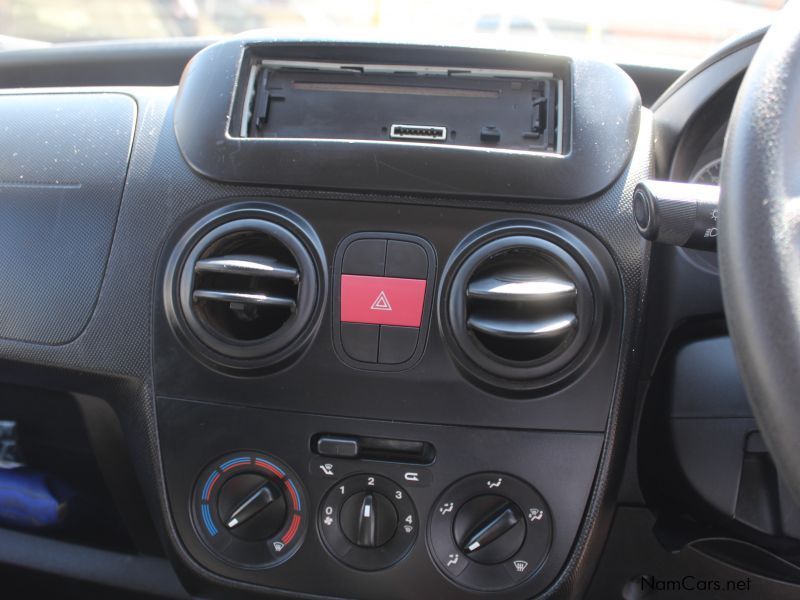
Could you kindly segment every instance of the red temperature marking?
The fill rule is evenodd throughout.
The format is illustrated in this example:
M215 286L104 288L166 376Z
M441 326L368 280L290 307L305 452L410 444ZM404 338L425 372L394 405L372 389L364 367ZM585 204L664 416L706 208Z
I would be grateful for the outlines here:
M284 544L288 544L293 538L297 532L302 518L298 515L294 515L292 519L291 524L287 532L281 539Z

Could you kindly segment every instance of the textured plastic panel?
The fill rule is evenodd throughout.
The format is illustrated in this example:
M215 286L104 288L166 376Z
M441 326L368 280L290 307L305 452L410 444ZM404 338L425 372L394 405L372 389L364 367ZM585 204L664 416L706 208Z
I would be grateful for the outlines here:
M676 354L670 394L671 412L672 418L752 418L752 414L736 362L730 339L727 335L689 343Z
M445 198L316 192L271 188L245 188L215 183L196 174L182 159L173 130L173 88L131 90L139 105L139 132L134 144L128 178L105 277L93 316L82 335L70 344L56 347L0 340L0 369L5 380L32 381L54 388L92 393L109 399L119 414L151 510L184 582L208 590L226 585L225 597L233 597L231 586L254 592L255 588L246 584L233 584L194 562L178 539L171 513L162 471L152 386L152 365L165 359L160 353L153 354L151 321L154 298L161 298L154 288L156 264L168 237L192 211L207 211L221 199L246 194L294 205L302 198L310 205L325 206L331 198L351 201L354 213L373 202L392 202L397 209L425 205L444 214L461 203ZM646 274L646 248L635 228L631 214L631 194L636 182L651 175L651 134L649 113L644 111L636 154L613 185L589 201L570 205L509 203L487 198L471 201L474 210L506 211L509 216L524 214L561 216L591 231L608 247L620 271L625 296L621 359L613 368L616 379L600 467L585 516L587 527L580 535L566 565L549 591L565 596L577 594L592 571L592 563L605 538L607 507L615 491L608 476L619 468L626 449L625 424L625 415L630 414L633 386L631 366L638 327L639 310ZM338 213L334 219L349 218Z
M131 145L137 105L130 96L119 94L21 94L0 96L0 287L0 337L49 344L62 344L72 340L85 328L95 304L105 269L121 199Z
M629 163L639 131L641 99L633 81L614 64L521 52L429 46L355 43L264 41L243 38L226 41L206 48L191 61L184 74L175 104L175 130L184 159L198 172L218 181L298 187L421 193L485 197L525 198L546 201L584 199L609 187ZM569 153L562 156L522 151L386 141L311 139L252 139L236 137L236 124L244 109L244 99L237 86L247 86L250 66L242 61L246 50L266 60L320 60L359 65L396 65L398 70L417 70L432 66L450 69L488 69L549 72L564 82L563 120L570 123ZM214 92L210 94L208 82L215 82Z

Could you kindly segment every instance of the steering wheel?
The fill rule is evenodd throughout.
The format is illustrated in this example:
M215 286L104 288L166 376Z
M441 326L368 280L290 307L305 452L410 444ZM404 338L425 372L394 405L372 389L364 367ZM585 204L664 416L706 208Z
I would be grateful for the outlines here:
M763 40L742 82L733 111L725 144L721 177L719 260L726 317L740 369L757 422L782 478L800 501L800 0L794 0L784 8Z

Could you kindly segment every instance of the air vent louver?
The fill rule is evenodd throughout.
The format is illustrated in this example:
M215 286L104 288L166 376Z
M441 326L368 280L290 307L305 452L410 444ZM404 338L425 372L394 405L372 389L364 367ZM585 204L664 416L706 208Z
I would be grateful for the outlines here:
M545 358L571 339L579 327L576 306L577 285L566 272L540 251L515 248L500 253L485 260L466 285L467 327L489 351L507 360L524 362L537 361Z
M263 338L277 331L291 317L297 306L296 299L300 276L287 249L262 232L244 231L226 236L214 243L194 265L195 276L192 296L195 310L208 327L223 337L238 341ZM213 254L245 251L249 254Z
M196 348L219 363L244 368L255 368L283 360L308 338L321 301L320 260L311 254L314 246L298 228L281 214L253 209L241 212L241 218L232 218L231 212L218 219L219 224L210 223L188 252L180 267L176 291L180 307L178 322L197 341Z
M568 245L547 232L540 235L488 235L469 245L453 263L443 320L447 336L453 344L456 357L470 373L501 387L530 389L551 381L572 364L592 329L595 314L592 288L585 272L568 250Z

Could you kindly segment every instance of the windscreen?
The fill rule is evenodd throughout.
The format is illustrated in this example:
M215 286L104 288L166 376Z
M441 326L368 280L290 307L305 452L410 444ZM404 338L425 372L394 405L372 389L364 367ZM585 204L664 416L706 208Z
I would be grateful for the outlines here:
M623 63L686 68L712 52L722 41L768 24L786 0L0 0L0 49L29 47L43 44L98 40L185 37L219 38L253 29L266 29L278 37L346 38L428 42L501 47L562 54L583 54Z

